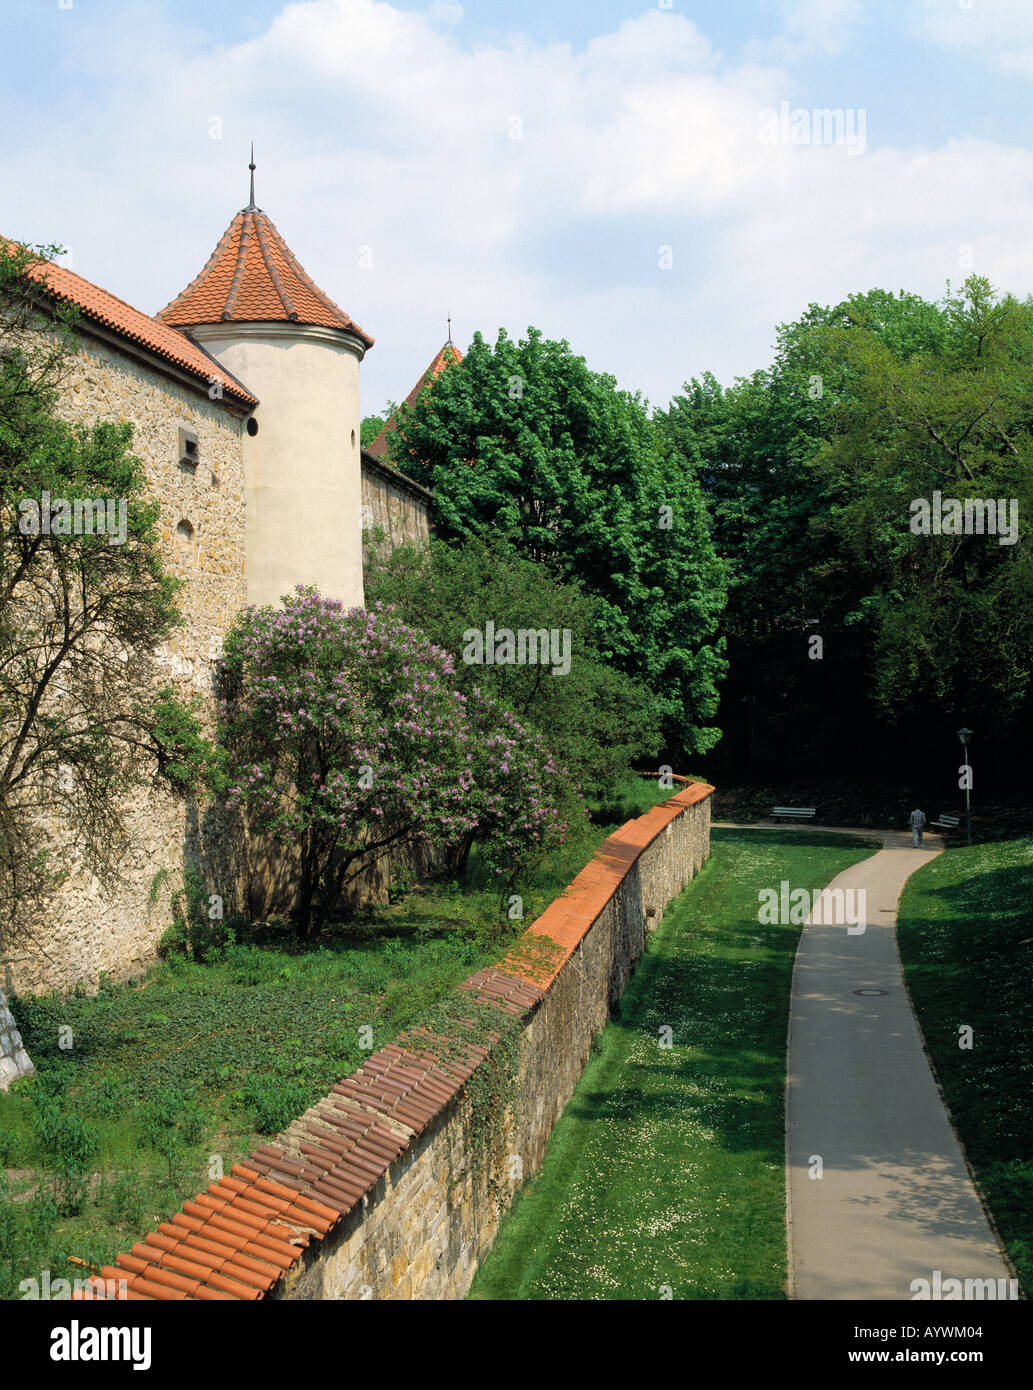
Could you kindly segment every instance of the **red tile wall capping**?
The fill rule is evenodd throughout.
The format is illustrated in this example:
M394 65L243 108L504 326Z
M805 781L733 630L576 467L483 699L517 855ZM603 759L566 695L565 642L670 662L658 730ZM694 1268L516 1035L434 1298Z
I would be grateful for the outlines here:
M604 842L588 865L575 878L561 896L554 900L528 928L523 941L543 935L562 948L562 954L549 953L548 964L521 959L519 950L515 960L505 958L496 969L538 985L546 992L607 904L626 874L642 853L684 810L711 795L715 789L711 785L676 777L684 789L640 817L625 824Z
M472 1044L464 1056L447 1060L420 1050L420 1028L376 1052L271 1143L263 1145L178 1212L91 1280L97 1298L105 1297L105 1280L125 1280L129 1299L176 1300L257 1300L268 1296L311 1244L321 1241L368 1194L406 1148L456 1096L488 1051ZM711 785L679 779L684 789L611 835L558 899L531 924L522 938L546 937L562 949L542 967L517 956L474 974L457 987L483 1002L493 1002L512 1016L527 1016L536 1008L643 851L684 811L713 793ZM76 1299L94 1296L83 1290Z

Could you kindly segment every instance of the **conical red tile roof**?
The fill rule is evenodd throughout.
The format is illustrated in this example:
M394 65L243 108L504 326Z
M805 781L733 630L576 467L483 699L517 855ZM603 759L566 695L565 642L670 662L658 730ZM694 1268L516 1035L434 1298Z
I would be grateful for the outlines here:
M236 214L202 271L157 317L169 325L180 327L227 322L279 321L341 329L356 335L370 348L374 341L315 284L299 263L268 216L259 208L249 207Z
M411 407L424 388L437 377L447 365L462 362L462 354L450 340L441 348L409 394L404 404ZM389 434L397 428L396 418L393 414L380 432L371 443L366 451L379 460L387 461Z

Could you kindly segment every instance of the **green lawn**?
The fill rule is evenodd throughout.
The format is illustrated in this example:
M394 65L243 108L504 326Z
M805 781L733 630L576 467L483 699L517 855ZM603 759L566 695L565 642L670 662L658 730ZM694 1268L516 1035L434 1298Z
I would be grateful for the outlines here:
M951 849L911 877L905 887L898 918L898 939L907 981L927 1045L962 1142L1024 1289L1033 1290L1033 910L1033 838ZM960 1048L959 1027L972 1027L972 1049Z
M539 1175L519 1193L489 1257L478 1271L469 1297L484 1299L778 1299L783 1297L786 1274L784 1138L785 1053L792 963L800 928L763 926L757 922L758 892L788 879L793 887L817 888L879 847L852 837L788 831L746 832L714 829L712 860L667 912L623 997L618 1015L602 1033L579 1086L554 1131ZM673 1047L660 1047L663 1028L671 1028Z
M48 1266L55 1277L75 1277L68 1255L108 1262L210 1181L220 1161L225 1171L304 1110L476 970L498 959L537 914L563 890L615 825L673 794L630 774L595 803L593 821L517 889L524 897L524 920L509 922L499 890L488 885L474 856L465 888L432 882L399 894L398 900L302 944L283 928L269 930L203 964L181 957L158 966L137 982L104 985L97 994L26 996L12 1001L23 1037L39 1074L0 1096L0 1297L17 1297L18 1282Z

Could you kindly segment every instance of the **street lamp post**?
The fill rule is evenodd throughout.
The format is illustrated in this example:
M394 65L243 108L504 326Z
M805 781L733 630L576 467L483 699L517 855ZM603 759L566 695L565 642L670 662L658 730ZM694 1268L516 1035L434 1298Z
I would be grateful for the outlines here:
M965 751L965 763L966 773L965 780L966 802L967 835L968 845L972 844L971 825L970 796L971 778L971 768L967 749L974 731L964 727L958 731L958 736Z

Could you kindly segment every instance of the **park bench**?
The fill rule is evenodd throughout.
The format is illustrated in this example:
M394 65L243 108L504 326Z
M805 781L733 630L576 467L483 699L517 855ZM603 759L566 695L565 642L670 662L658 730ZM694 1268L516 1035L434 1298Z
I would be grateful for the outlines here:
M816 808L792 807L775 807L772 812L772 816L780 818L806 820L813 819L816 813Z
M959 817L946 814L941 814L940 818L931 822L931 826L948 830L956 830L959 824Z

